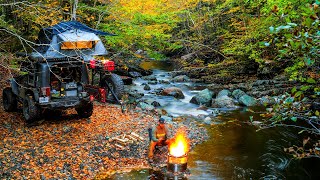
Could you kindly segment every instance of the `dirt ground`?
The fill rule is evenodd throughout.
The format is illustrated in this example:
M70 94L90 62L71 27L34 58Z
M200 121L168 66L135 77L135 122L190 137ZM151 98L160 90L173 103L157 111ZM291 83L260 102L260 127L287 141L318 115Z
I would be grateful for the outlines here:
M148 128L157 123L158 119L157 115L136 110L132 110L129 112L122 113L120 107L116 105L104 104L95 103L93 115L89 118L80 119L77 115L75 110L67 110L60 116L53 114L49 114L43 119L33 124L26 124L21 111L8 113L3 110L2 103L2 89L1 87L0 114L0 179L98 179L102 179L116 172L127 171L132 169L149 168L150 166L147 160L147 154L149 142L148 133ZM194 121L185 121L181 122L174 122L170 125L170 130L174 134L177 128L184 126L188 133L192 146L203 141L206 134L205 128L198 126ZM131 140L124 144L119 143L114 138L123 139L132 133L134 133L141 137Z

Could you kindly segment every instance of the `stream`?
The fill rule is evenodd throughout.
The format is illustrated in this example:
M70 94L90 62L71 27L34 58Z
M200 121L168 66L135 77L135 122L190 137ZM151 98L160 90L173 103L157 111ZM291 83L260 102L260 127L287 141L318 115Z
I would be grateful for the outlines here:
M286 154L283 149L295 145L301 145L301 138L298 137L298 130L291 129L275 128L266 129L258 131L256 127L248 123L250 116L256 121L261 121L260 112L264 111L264 107L240 107L235 109L219 108L210 108L206 110L199 110L197 105L189 103L190 100L196 93L205 88L205 84L197 84L189 82L178 83L170 81L170 75L168 72L172 70L170 64L163 62L145 62L140 65L144 68L153 70L153 74L158 80L169 81L171 84L160 84L150 85L151 91L145 91L142 84L148 82L141 78L133 80L135 85L128 86L128 88L137 90L145 94L143 98L148 102L156 101L171 115L175 117L182 116L194 117L195 120L206 117L210 117L213 121L213 125L206 125L210 139L194 147L189 154L188 161L188 168L190 175L185 179L314 179L314 177L319 177L320 165L319 161L311 161L317 164L311 164L307 160L306 162L293 159L291 155ZM110 179L167 179L163 173L148 169L143 169L141 170L135 170L128 173L122 173L116 174ZM153 89L175 86L181 88L186 98L180 100L167 96L159 96L154 94Z

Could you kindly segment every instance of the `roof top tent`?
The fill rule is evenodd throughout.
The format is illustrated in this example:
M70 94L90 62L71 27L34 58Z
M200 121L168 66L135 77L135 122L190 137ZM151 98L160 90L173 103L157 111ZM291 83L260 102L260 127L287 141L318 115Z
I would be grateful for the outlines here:
M61 22L51 27L44 28L39 32L37 46L34 50L30 55L33 60L37 60L41 61L44 60L48 60L48 61L57 59L79 57L85 61L89 61L93 56L102 55L106 55L107 51L98 35L107 36L115 36L109 33L100 31L89 27L76 21L68 21L66 22Z

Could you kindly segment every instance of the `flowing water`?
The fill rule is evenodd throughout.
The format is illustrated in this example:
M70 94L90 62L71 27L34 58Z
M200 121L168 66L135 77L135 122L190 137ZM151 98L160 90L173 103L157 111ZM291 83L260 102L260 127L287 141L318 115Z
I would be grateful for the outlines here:
M157 101L173 116L194 116L195 119L207 116L211 116L214 121L214 125L207 125L208 132L210 136L210 139L196 146L189 154L188 163L188 168L191 174L185 179L312 179L315 177L319 177L320 165L319 161L307 168L301 161L293 160L291 156L284 153L283 148L301 143L296 131L280 128L273 128L257 131L257 128L249 123L250 116L256 121L260 120L259 112L264 110L260 107L229 109L218 109L220 114L216 116L217 109L198 110L198 105L189 104L190 98L205 86L203 84L181 83L162 84L150 85L151 89L168 87L173 85L182 89L186 99L178 100L172 97L158 96L150 91L144 91L142 84L148 81L141 79L137 79L133 82L137 85L128 87L145 93L144 97L148 102ZM112 179L167 179L165 175L160 172L149 169L138 170L127 173L116 174ZM155 76L159 80L170 81L170 65L160 62L145 62L141 67L148 68L152 68Z

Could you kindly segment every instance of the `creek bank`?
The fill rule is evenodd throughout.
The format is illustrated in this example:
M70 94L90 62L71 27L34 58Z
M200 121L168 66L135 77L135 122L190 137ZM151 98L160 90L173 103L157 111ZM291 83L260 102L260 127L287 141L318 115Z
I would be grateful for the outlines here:
M49 117L38 122L33 127L27 127L22 116L18 112L12 113L4 112L0 106L0 136L2 140L0 143L0 177L7 179L17 179L21 178L30 179L91 179L107 172L113 171L119 172L123 170L138 168L151 168L147 161L147 155L149 143L148 128L156 124L159 118L158 114L150 113L143 111L137 107L122 113L119 106L99 103L95 103L93 115L89 118L79 119L73 109L66 111L62 116L54 118ZM184 128L190 140L191 148L200 143L208 139L207 130L189 118L178 118L172 119L164 116L167 120L169 131L174 135L178 128ZM124 149L117 147L114 139L118 137L124 137L134 132L144 139L129 143Z

